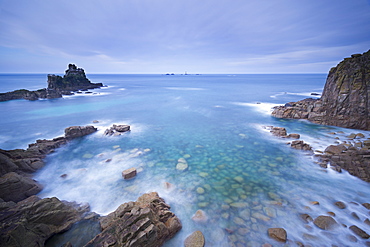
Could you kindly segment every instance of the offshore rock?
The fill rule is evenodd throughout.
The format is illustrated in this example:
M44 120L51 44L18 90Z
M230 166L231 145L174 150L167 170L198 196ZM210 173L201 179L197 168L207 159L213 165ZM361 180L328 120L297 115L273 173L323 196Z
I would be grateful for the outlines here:
M113 126L108 129L105 130L104 135L112 136L113 135L120 135L125 132L130 131L130 126L128 125L117 125L113 124Z
M4 93L0 93L0 102L5 101L19 99L33 100L44 99L49 99L60 98L64 95L70 95L74 93L72 92L83 90L93 89L102 87L104 85L101 83L91 83L87 78L83 69L82 68L78 68L73 64L69 64L64 76L53 75L49 74L47 82L48 87L34 91L30 91L25 89L16 90L11 92Z
M65 138L69 140L88 135L97 131L97 130L98 129L93 126L72 126L65 129Z
M99 234L86 245L90 247L95 246L128 246L132 247L137 246L146 246L157 247L162 245L167 240L173 237L182 227L180 221L175 214L170 211L170 206L166 204L162 198L160 198L156 192L153 192L142 195L136 202L131 202L125 203L118 207L117 210L104 217L100 220L102 232Z
M7 247L20 246L44 246L46 240L53 235L68 230L73 224L82 219L82 215L89 210L89 207L82 207L76 204L63 202L56 198L49 198L41 199L36 196L32 196L27 199L19 202L16 204L7 204L10 205L0 211L0 240L1 246Z
M327 125L331 125L348 128L370 130L370 50L362 54L352 55L351 58L346 58L335 67L330 70L326 82L321 99L313 99L309 98L296 102L292 102L288 103L284 106L275 107L272 116L279 118L306 119L315 123Z

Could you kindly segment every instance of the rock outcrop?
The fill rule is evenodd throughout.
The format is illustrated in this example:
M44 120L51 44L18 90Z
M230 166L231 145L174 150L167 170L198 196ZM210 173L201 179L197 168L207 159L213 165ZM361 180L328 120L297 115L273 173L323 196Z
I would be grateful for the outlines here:
M36 196L32 196L17 203L8 203L0 202L0 240L1 246L7 247L14 246L43 246L46 240L53 235L67 230L75 223L83 218L83 214L89 211L88 205L83 206L72 203L63 202L56 198L55 197L42 199Z
M328 75L321 99L306 99L296 102L291 102L281 106L275 107L271 115L280 118L305 119L318 124L331 125L348 128L370 130L370 50L364 53L352 55L351 58L346 58L335 67L331 69Z
M83 69L82 68L78 68L73 64L69 64L68 68L65 72L65 74L63 77L56 75L49 74L47 84L48 82L48 87L34 91L30 91L25 89L16 90L11 92L4 93L0 93L0 102L5 101L19 99L33 100L44 99L49 99L60 98L64 95L69 95L73 94L73 92L82 90L83 91L90 89L99 88L104 85L101 83L91 83L87 78Z
M18 202L27 198L40 192L42 188L36 181L31 178L31 174L44 166L44 159L46 155L52 153L57 148L71 140L97 131L96 127L90 126L73 126L65 129L65 136L52 139L53 140L37 140L36 143L30 144L26 150L21 149L11 150L0 150L0 200Z
M173 237L182 227L180 220L170 210L170 206L166 204L162 198L160 198L156 192L153 192L142 195L136 202L130 202L122 204L117 210L104 217L102 217L100 221L102 232L89 242L86 246L128 246L133 247L138 246L146 246L157 247L162 245L167 240Z

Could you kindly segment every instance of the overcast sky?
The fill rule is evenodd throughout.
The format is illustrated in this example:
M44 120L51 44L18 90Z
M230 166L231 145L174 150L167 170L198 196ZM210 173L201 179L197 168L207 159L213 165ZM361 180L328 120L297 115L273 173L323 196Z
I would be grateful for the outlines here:
M83 67L87 73L182 73L186 72L191 73L326 73L345 57L355 53L362 53L370 49L370 0L104 0L70 0L56 1L34 0L0 0L0 72L30 72L63 73L69 63L74 63L79 67Z

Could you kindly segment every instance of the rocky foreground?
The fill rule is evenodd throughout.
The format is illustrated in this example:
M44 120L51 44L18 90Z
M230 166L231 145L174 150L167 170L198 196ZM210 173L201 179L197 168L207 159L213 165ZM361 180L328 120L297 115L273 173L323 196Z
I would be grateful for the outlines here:
M275 107L272 116L280 118L305 119L318 124L331 125L348 128L370 130L370 50L364 53L352 55L351 58L346 58L335 67L330 70L321 98L317 99L308 98L297 102L290 102L282 106Z
M106 217L102 217L90 211L89 206L59 200L58 198L46 198L42 199L36 196L43 188L32 177L32 173L44 166L44 158L56 149L72 140L96 132L96 128L92 126L73 126L65 129L65 135L51 140L37 140L35 144L30 144L26 150L21 149L13 150L0 150L0 240L1 246L43 246L48 239L56 234L66 232L76 223L82 220L94 219L100 223L101 233L92 238L86 246L160 246L167 240L174 236L182 227L181 223L175 214L170 211L170 206L155 192L142 195L136 202L124 203ZM113 130L120 133L130 130L129 126L115 125ZM64 246L72 246L70 242Z
M87 78L83 69L82 68L78 68L73 64L69 64L68 69L65 71L65 75L62 77L57 75L49 74L47 82L49 87L34 91L30 91L25 89L16 90L11 92L4 93L0 93L0 102L5 101L19 99L33 100L44 99L49 99L60 98L64 95L71 95L75 92L80 91L85 91L89 89L93 89L102 87L104 85L101 83L91 83L89 79Z

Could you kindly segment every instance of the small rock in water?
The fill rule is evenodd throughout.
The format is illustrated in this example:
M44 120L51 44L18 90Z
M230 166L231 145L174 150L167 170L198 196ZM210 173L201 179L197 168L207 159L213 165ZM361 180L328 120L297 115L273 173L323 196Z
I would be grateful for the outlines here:
M208 218L206 214L203 210L197 210L195 214L192 216L192 220L196 222L205 222L209 219Z
M244 181L243 177L239 176L235 176L237 177L234 177L234 181L235 180L240 183L242 183Z
M132 178L136 176L137 172L135 168L131 168L124 170L122 173L122 175L124 179L128 179Z
M209 174L205 172L201 172L200 171L199 176L203 177L207 177Z
M188 164L186 163L179 163L176 165L176 169L180 171L186 171L188 168Z
M319 216L314 220L314 224L321 229L326 230L330 230L334 228L334 227L339 224L331 217L329 216Z
M63 174L59 177L64 178L65 178L69 175L66 174Z
M205 243L205 239L204 236L201 231L195 231L185 239L184 243L185 247L204 247Z
M197 193L200 194L204 194L205 190L201 187L198 187L196 190Z
M285 229L281 228L270 228L269 227L268 232L269 237L275 240L280 242L284 242L284 244L287 240L287 233Z
M370 237L370 235L368 234L360 228L354 225L350 226L349 229L353 231L356 235L364 239L369 239Z
M182 157L186 159L191 157L191 155L190 154L186 154Z

